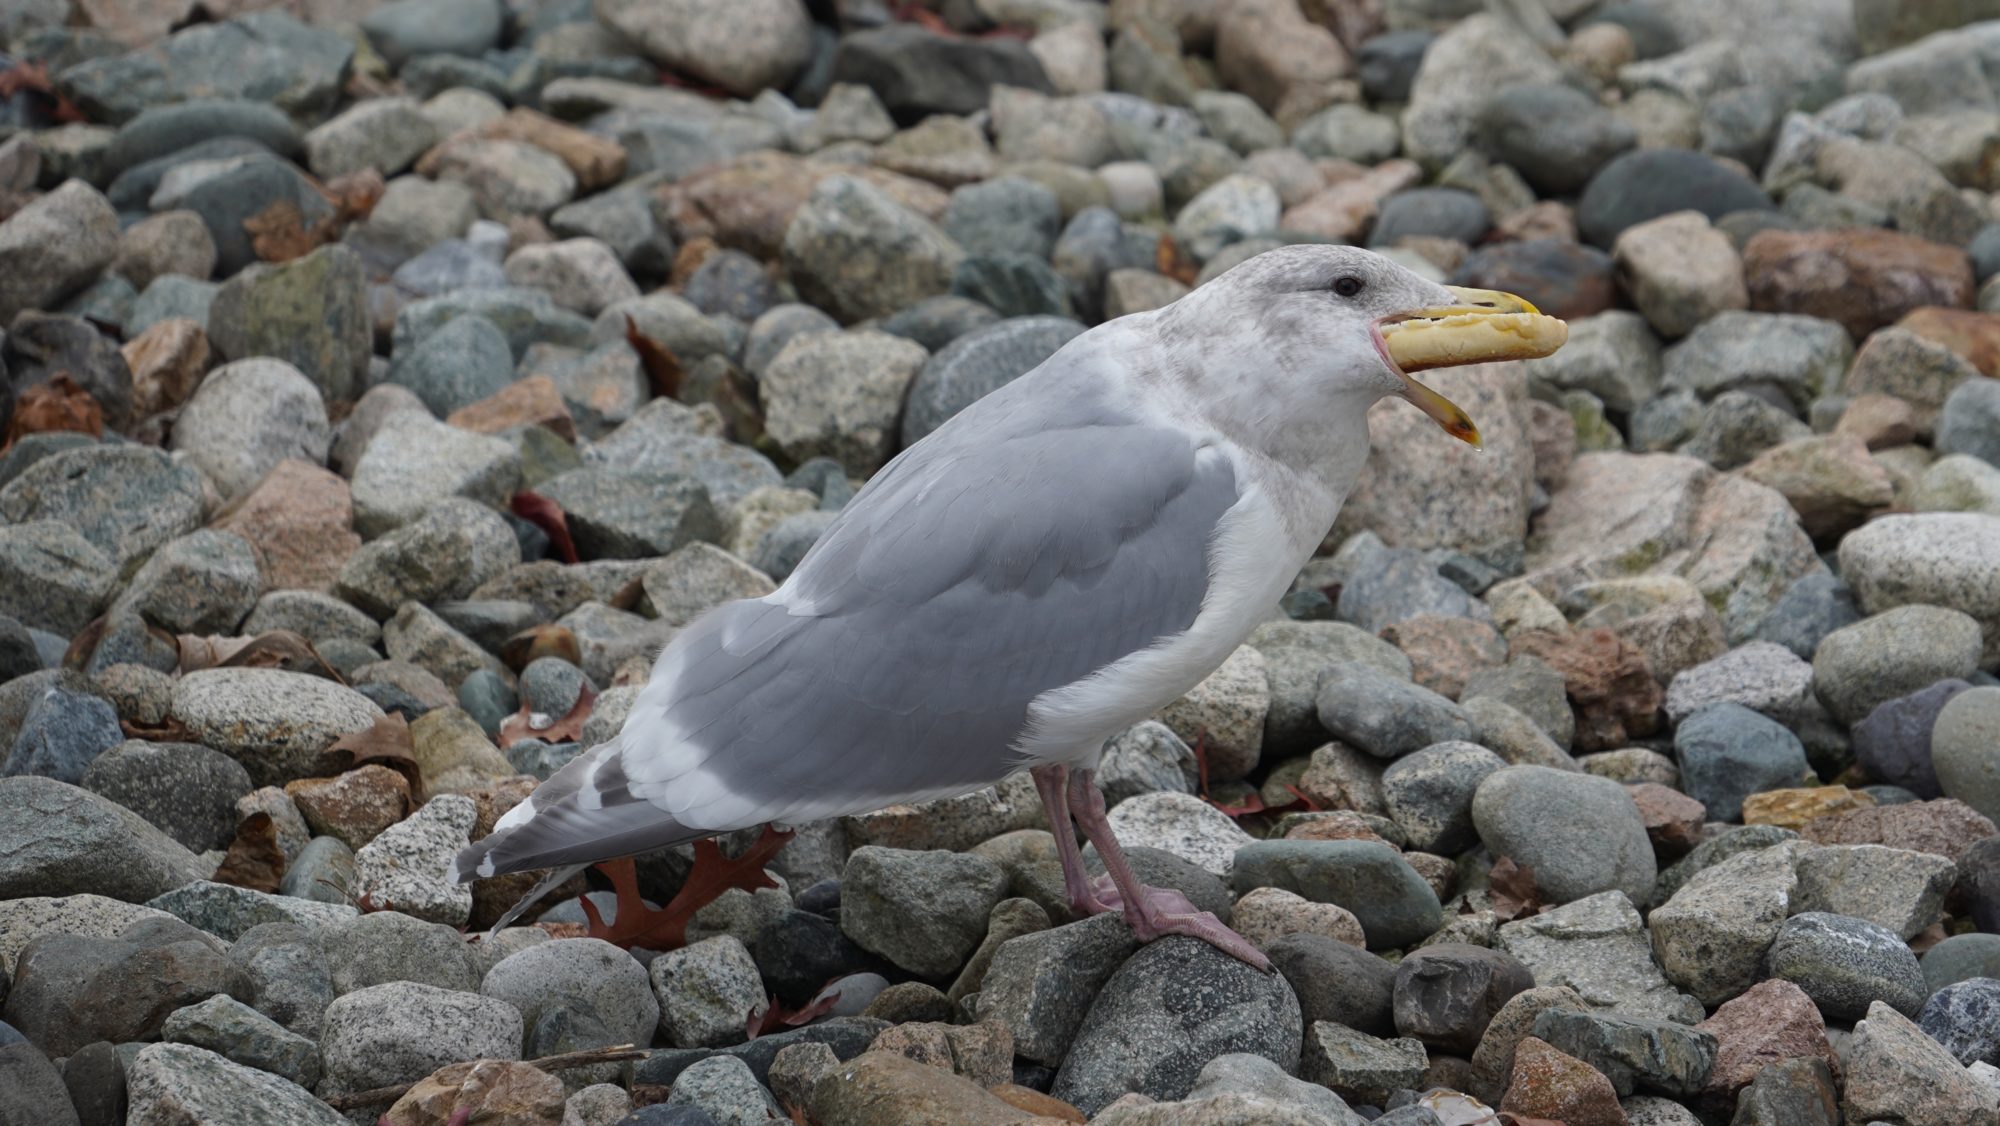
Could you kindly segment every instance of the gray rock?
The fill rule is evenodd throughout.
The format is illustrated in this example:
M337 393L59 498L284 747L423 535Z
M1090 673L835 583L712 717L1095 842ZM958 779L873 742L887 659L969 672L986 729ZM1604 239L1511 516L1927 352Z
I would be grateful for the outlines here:
M1444 922L1436 894L1395 849L1378 841L1345 840L1309 841L1260 841L1237 849L1230 882L1240 895L1258 887L1279 887L1319 903L1334 903L1356 914L1372 948L1406 947L1433 933Z
M1966 454L1978 457L1990 464L2000 465L2000 439L1994 436L1995 429L2000 426L2000 386L1983 379L1970 379L1960 384L1946 399L1937 419L1934 447L1939 454Z
M606 468L587 467L570 471L542 484L538 491L563 507L579 551L587 558L649 559L667 555L694 542L720 540L724 525L703 484L691 478L620 472Z
M394 911L378 911L355 916L323 928L318 936L324 948L331 998L395 981L408 981L460 992L481 992L481 979L487 967L480 951L470 946L454 927L428 922ZM491 992L487 993L508 1001L514 998ZM531 1023L534 1017L524 1011L524 1020Z
M30 202L0 224L0 284L0 323L11 323L22 310L55 308L68 296L91 282L111 261L119 243L117 215L103 195L82 180L70 180L51 192Z
M557 306L549 294L537 289L513 287L466 290L412 302L396 313L391 355L400 355L415 347L422 339L462 315L478 315L494 322L505 335L517 360L536 342L583 348L591 341L591 324L586 318ZM651 335L653 325L641 325Z
M1202 1067L1220 1053L1249 1052L1271 1060L1287 1072L1297 1067L1303 1030L1296 997L1281 975L1266 975L1196 939L1172 936L1148 944L1124 963L1097 995L1054 1082L1051 1093L1091 1115L1127 1091L1138 1091L1155 1099L1177 1100L1192 1090Z
M419 412L407 411L391 415L383 422L355 468L352 484L355 530L372 539L420 518L436 501L460 496L496 506L504 505L520 483L521 455L510 442L448 425Z
M336 995L331 984L326 952L316 932L291 923L266 923L245 932L229 949L229 961L242 973L248 984L248 998L255 1009L296 1033L317 1040L326 1008Z
M204 144L223 139L246 142L244 148L290 156L300 153L302 144L299 128L282 109L261 101L219 99L194 99L173 104L152 106L120 126L104 155L106 171L121 178L149 162L172 158ZM136 199L112 190L111 201L123 210L142 203L159 181L157 176ZM218 151L208 155L229 155Z
M0 610L30 627L46 629L66 637L82 629L96 615L115 578L115 561L69 526L51 519L0 527Z
M784 265L804 297L848 323L891 313L925 296L945 292L964 251L925 218L907 209L862 180L833 176L820 183L789 225L782 246Z
M1903 605L1828 634L1814 654L1815 692L1830 713L1844 724L1859 721L1880 704L1946 678L1968 678L1979 663L1982 644L1979 622L1957 611L1926 605Z
M339 997L327 1007L321 1041L324 1076L319 1092L325 1095L350 1093L392 1084L412 1082L447 1064L472 1059L519 1060L523 1033L520 1011L506 1001L401 980L367 988Z
M1751 641L1719 657L1679 672L1670 683L1664 706L1670 720L1678 724L1705 706L1722 702L1732 702L1783 722L1800 718L1811 697L1812 671L1810 664L1784 646L1768 641Z
M656 956L649 969L649 980L658 1004L660 1030L674 1047L714 1047L742 1041L749 1012L768 1001L755 963L741 942L732 935L720 935Z
M1847 332L1834 322L1796 314L1750 312L1731 310L1716 314L1663 354L1663 385L1668 388L1687 388L1709 399L1725 391L1766 384L1783 390L1795 406L1803 408L1813 399L1836 388L1854 353Z
M941 220L943 231L971 255L991 255L1007 253L1026 254L1047 261L1061 229L1061 212L1055 193L1040 183L1016 176L1004 176L958 187L953 193Z
M977 1012L981 1020L998 1020L1010 1028L1018 1055L1054 1068L1067 1057L1076 1034L1100 989L1138 945L1129 927L1116 914L1105 914L1064 926L1023 935L1000 943L981 982Z
M1679 149L1644 149L1619 156L1598 170L1579 199L1577 218L1579 231L1587 241L1608 249L1623 229L1675 211L1697 210L1712 221L1732 212L1773 209L1771 199L1742 173L1707 155Z
M1888 517L1870 523L1843 538L1839 555L1841 572L1853 586L1863 609L1878 614L1891 607L1909 603L1929 604L1960 611L1979 621L1986 636L1980 664L1991 669L2000 658L2000 590L1985 562L2000 548L2000 518L1970 513L1926 513Z
M1730 822L1740 819L1743 800L1752 793L1797 786L1809 771L1804 750L1797 736L1774 721L1737 703L1727 701L1708 705L1688 716L1675 732L1675 751L1681 766L1682 783L1687 793L1708 808L1710 817Z
M1339 618L1378 636L1389 626L1423 615L1490 620L1490 611L1462 587L1439 573L1436 564L1415 549L1378 548L1355 562L1340 590L1336 605Z
M1277 970L1291 983L1299 1000L1306 1027L1328 1020L1372 1035L1394 1035L1393 1001L1396 966L1376 955L1319 933L1288 934L1268 943L1263 949Z
M164 544L138 570L114 605L114 613L135 612L151 624L174 632L201 635L229 635L250 612L264 586L257 551L242 537L231 532L202 529Z
M318 1081L320 1069L318 1046L311 1040L291 1031L234 998L221 994L201 1003L178 1009L167 1017L159 1032L164 1043L186 1044L213 1052L235 1063L278 1076L308 1090Z
M1277 229L1282 206L1276 190L1263 180L1244 174L1232 174L1215 181L1181 207L1175 217L1173 231L1176 240L1198 261L1206 261L1230 244Z
M399 352L389 370L389 382L410 388L435 415L443 416L499 392L513 382L514 364L506 336L489 318L464 314L424 337L407 353Z
M279 462L292 458L323 464L333 439L320 387L290 364L278 359L252 358L225 365L207 376L180 412L172 432L171 449L185 452L228 499L249 491ZM226 632L227 626L195 632Z
M1003 85L1050 93L1049 78L1033 54L1016 42L936 36L917 28L892 24L843 36L833 62L833 80L869 86L889 112L910 121L932 113L971 114L987 107L991 87Z
M1758 978L1762 961L1789 913L1796 882L1795 867L1800 854L1812 847L1796 839L1742 853L1700 871L1649 916L1653 951L1669 979L1708 1003L1718 1003L1740 993Z
M253 636L275 629L291 630L316 644L339 637L373 646L380 641L380 625L366 614L345 602L326 593L304 590L276 590L263 595L240 627L246 635Z
M1392 248L1402 239L1415 236L1446 238L1470 244L1482 239L1491 221L1486 205L1473 193L1453 188L1412 188L1395 194L1383 201L1369 239L1372 248Z
M506 522L491 508L466 498L452 498L430 504L416 519L361 547L342 567L335 584L335 593L378 619L392 615L405 601L431 602L464 597L521 559L519 544Z
M164 1043L143 1046L125 1069L130 1120L134 1122L282 1122L310 1126L339 1126L347 1120L302 1088L280 1076L235 1063L221 1055L190 1044Z
M1416 1087L1429 1062L1422 1042L1413 1038L1380 1039L1326 1020L1309 1025L1304 1040L1300 1069L1302 1077L1329 1088L1346 1100L1380 1104L1396 1092Z
M713 544L696 542L674 552L646 570L642 577L642 611L680 626L715 606L737 599L762 597L776 588L768 576Z
M1471 817L1481 840L1495 856L1507 856L1533 871L1536 885L1551 902L1565 903L1616 889L1637 903L1649 895L1657 874L1652 848L1638 810L1624 787L1610 779L1540 766L1510 766L1485 778L1471 802Z
M901 424L901 442L906 446L917 442L959 411L1042 363L1064 344L1084 330L1082 325L1064 316L1016 317L957 337L926 360L910 386Z
M1952 861L1933 853L1871 845L1836 845L1822 847L1800 856L1796 869L1798 880L1794 901L1795 910L1829 913L1863 919L1910 939L1939 921L1943 917L1944 899L1958 871Z
M1368 165L1378 164L1396 155L1401 145L1400 129L1392 116L1368 111L1356 105L1335 105L1309 118L1293 131L1293 147L1308 156L1349 160ZM1258 148L1278 147L1259 144Z
M1810 437L1810 428L1778 407L1753 393L1741 390L1730 390L1722 393L1700 411L1692 433L1678 451L1706 462L1718 469L1733 469L1752 461L1761 453L1788 442Z
M1827 634L1858 621L1862 614L1855 608L1853 593L1839 578L1827 571L1816 571L1801 578L1788 587L1755 632L1754 638L1783 646L1799 657L1809 660Z
M795 460L823 454L837 459L852 475L867 476L889 458L903 396L927 358L920 345L882 332L860 331L793 341L768 364L760 382L768 434Z
M1266 1057L1248 1053L1230 1053L1215 1057L1203 1066L1182 1107L1208 1102L1277 1118L1281 1115L1302 1115L1299 1126L1360 1126L1364 1120L1326 1087L1294 1078Z
M521 1011L525 1024L533 1029L549 1007L579 1002L602 1018L608 1041L600 1046L649 1042L660 1020L660 1005L650 986L645 968L633 956L607 943L589 938L568 941L539 943L505 957L488 971L479 989L482 994L508 1001Z
M396 176L441 139L438 130L416 99L408 97L381 97L364 100L308 132L304 139L308 167L323 180L372 168L387 176Z
M39 1048L10 1027L0 1034L0 1077L4 1077L4 1085L0 1085L0 1116L11 1122L47 1123L51 1126L78 1126L78 1111L65 1084L65 1076ZM119 1066L115 1105L92 1109L101 1112L93 1121L124 1121L122 1066ZM79 1064L77 1074L81 1076L83 1069Z
M940 978L955 973L977 946L984 933L987 916L1005 894L1006 874L993 862L977 856L941 851L917 852L868 846L853 851L842 874L842 930L859 945L914 973Z
M236 760L204 746L188 743L158 743L130 740L118 743L93 759L78 783L83 788L115 802L142 817L193 853L226 847L236 832L235 803L253 788L248 774Z
M1316 697L1318 719L1326 730L1345 743L1379 758L1393 759L1428 746L1451 741L1469 741L1476 735L1471 721L1453 701L1412 683L1386 675L1374 667L1351 660L1328 663L1319 675Z
M1474 141L1489 155L1519 171L1539 192L1561 195L1582 188L1603 164L1636 145L1635 131L1587 94L1564 85L1516 86L1499 92L1487 107Z
M1499 701L1526 717L1561 748L1567 752L1575 736L1575 717L1568 700L1563 675L1547 664L1533 657L1521 656L1497 668L1477 670L1468 676L1459 697L1461 706L1469 706L1472 701L1485 697Z
M703 483L715 504L734 506L761 486L782 484L783 477L764 455L712 435L692 432L685 417L689 409L664 397L646 405L619 428L584 451L584 464L649 474L691 477Z
M1951 936L1927 950L1920 958L1928 989L1933 993L1947 985L1976 978L2000 978L2000 935L1976 932Z
M1626 1015L1692 1023L1703 1015L1701 1003L1671 987L1649 949L1647 931L1631 902L1620 892L1605 892L1499 927L1495 944L1528 966L1540 986L1568 986L1594 1007Z
M1913 1022L1879 1000L1868 1007L1865 1021L1857 1025L1843 1061L1846 1075L1843 1110L1848 1121L1974 1121L2000 1110L2000 1098Z
M1918 1019L1919 1027L1962 1063L1969 1065L1976 1062L1994 1063L2000 1056L2000 981L1990 977L1981 977L1946 985L1935 992L1925 1001Z
M1873 1002L1883 1002L1906 1014L1918 1013L1928 990L1915 956L1896 934L1865 920L1810 910L1786 920L1769 950L1770 975L1793 982L1806 992L1830 1021L1849 1022L1865 1016Z
M382 714L377 706L350 688L319 678L272 669L222 668L191 672L177 683L171 713L195 739L239 761L257 785L276 785L314 772L319 755L342 735L368 729Z
M1171 729L1156 721L1145 721L1108 740L1097 770L1096 782L1112 808L1125 800L1147 793L1162 791L1194 793L1199 781L1196 760L1192 751Z
M1492 1019L1513 996L1534 986L1534 977L1520 961L1499 950L1448 942L1428 945L1412 952L1398 964L1394 978L1393 1008L1396 1030L1446 1054L1470 1057Z
M94 695L71 692L55 686L31 704L0 773L5 776L34 775L74 785L79 785L93 760L123 740L118 718L110 704Z
M1448 856L1457 854L1475 840L1473 817L1474 793L1488 777L1505 768L1507 763L1492 751L1471 742L1445 742L1426 747L1392 763L1382 775L1382 788L1390 817L1403 829L1411 849Z
M357 909L346 904L332 904L261 892L206 880L196 880L149 900L147 906L166 912L204 931L231 943L253 927L265 923L293 923L314 929L354 918Z
M1994 762L1995 733L2000 733L2000 687L1980 686L1960 694L1944 707L1932 732L1931 760L1944 794L1966 803L1989 818L2000 812L2000 765Z
M221 943L171 918L147 917L126 924L115 938L77 935L55 930L24 944L14 962L14 981L0 1017L47 1051L62 1057L98 1040L121 1042L153 1038L171 1011L221 992L241 996L248 991L242 976L227 961Z
M0 489L0 516L16 525L48 520L66 523L126 572L160 545L199 526L202 512L200 475L159 450L133 445L74 448L38 461ZM13 616L35 625L36 619L8 609Z
M1697 873L1742 852L1751 851L1798 838L1798 833L1772 825L1757 825L1733 828L1698 845L1693 852L1663 871L1654 888L1653 903L1663 903Z
M29 776L0 778L0 898L92 893L133 902L141 902L207 874L197 857L132 812L82 789L49 779Z
M1622 1098L1640 1089L1683 1098L1700 1092L1716 1060L1719 1044L1714 1034L1671 1021L1617 1016L1557 1008L1544 1011L1535 1019L1533 1034L1562 1052L1584 1061L1608 1077Z
M357 852L353 892L358 900L368 901L379 910L393 909L424 920L462 927L471 914L471 887L452 883L446 873L451 860L467 844L478 815L471 799L461 795L445 794L431 798L410 817L385 829Z
M502 31L502 7L491 0L399 0L371 11L360 23L372 44L392 66L398 66L420 55L451 54L476 58L497 45Z
M333 904L347 904L353 884L354 860L353 850L337 838L324 836L313 838L288 861L279 891L281 895Z
M1660 343L1643 316L1628 310L1611 310L1570 321L1570 340L1553 356L1526 362L1531 380L1561 390L1585 390L1598 397L1608 411L1629 416L1654 396L1659 386L1661 374Z
M372 348L372 319L367 306L365 271L360 257L346 247L329 245L288 263L251 266L223 284L210 308L207 331L223 357L234 360L266 355L283 360L304 373L329 401L354 398L365 385Z
M562 238L589 237L599 239L611 247L625 266L636 275L664 276L670 270L676 247L670 234L663 230L654 217L646 191L619 188L560 207L548 217L551 232ZM408 85L408 72L401 77Z

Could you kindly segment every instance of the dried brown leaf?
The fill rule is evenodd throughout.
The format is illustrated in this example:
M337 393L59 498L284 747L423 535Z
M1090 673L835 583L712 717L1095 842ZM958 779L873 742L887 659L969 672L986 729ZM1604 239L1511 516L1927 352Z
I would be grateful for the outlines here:
M275 824L269 813L257 811L240 821L222 864L212 878L216 882L268 893L278 892L286 867L286 861Z
M421 802L424 793L421 770L413 754L413 741L407 723L400 712L391 712L376 720L370 728L342 736L318 757L313 774L320 777L332 777L371 763L376 763L402 773L408 781L413 802Z
M1161 234L1156 244L1155 271L1190 287L1194 285L1199 273L1199 266L1170 234Z
M502 645L499 654L504 664L518 673L534 660L546 656L554 656L581 667L582 661L579 645L573 633L566 627L545 623L524 630L507 639Z
M548 536L559 560L567 564L574 564L580 561L568 528L566 514L557 502L538 493L524 490L513 494L509 507L515 515L534 524Z
M552 743L578 741L584 725L592 714L598 693L585 683L576 702L569 713L552 721L545 727L537 728L532 725L533 714L525 703L518 712L505 718L500 726L498 744L504 747L525 739L532 739Z
M1490 875L1490 893L1495 914L1502 921L1528 917L1538 913L1546 906L1536 885L1531 867L1518 865L1512 858L1503 856L1493 865Z
M336 225L332 217L308 226L297 203L289 199L279 199L257 214L243 221L242 227L251 237L253 251L261 261L277 263L287 262L306 255L333 237Z
M615 919L608 925L588 898L579 901L589 922L589 935L629 950L635 946L662 952L685 946L685 928L697 911L733 887L748 891L778 886L763 869L794 833L776 830L767 825L758 839L740 857L728 858L711 838L694 842L694 863L682 888L664 908L649 908L638 890L635 864L628 858L596 866L612 881L616 897Z
M662 344L639 329L634 319L628 313L625 317L627 342L639 356L656 396L678 399L685 372L677 357Z

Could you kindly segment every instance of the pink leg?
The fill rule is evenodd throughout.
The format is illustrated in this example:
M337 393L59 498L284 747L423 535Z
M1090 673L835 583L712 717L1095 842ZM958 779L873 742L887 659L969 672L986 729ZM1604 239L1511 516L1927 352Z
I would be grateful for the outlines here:
M1104 798L1093 782L1093 771L1079 768L1069 778L1070 806L1080 830L1095 846L1106 870L1106 877L1093 881L1091 887L1096 896L1122 908L1125 919L1143 943L1171 933L1200 939L1266 973L1272 969L1267 957L1247 940L1221 923L1213 913L1197 911L1182 893L1171 889L1151 888L1142 884L1131 870L1107 818Z
M1062 765L1046 765L1031 768L1030 772L1044 805L1056 843L1064 878L1066 897L1077 918L1086 918L1116 908L1116 902L1104 903L1095 893L1084 867L1072 822L1066 791L1069 785L1070 768Z

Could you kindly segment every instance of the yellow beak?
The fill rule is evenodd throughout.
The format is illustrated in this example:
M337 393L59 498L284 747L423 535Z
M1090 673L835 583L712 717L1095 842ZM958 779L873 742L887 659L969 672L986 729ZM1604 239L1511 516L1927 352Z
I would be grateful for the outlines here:
M1445 432L1476 447L1481 444L1477 427L1461 408L1411 376L1411 371L1511 359L1537 358L1550 355L1568 339L1565 322L1545 315L1520 296L1497 291L1447 287L1457 301L1453 303L1414 310L1384 319L1377 329L1384 357L1406 384L1401 396L1431 417Z

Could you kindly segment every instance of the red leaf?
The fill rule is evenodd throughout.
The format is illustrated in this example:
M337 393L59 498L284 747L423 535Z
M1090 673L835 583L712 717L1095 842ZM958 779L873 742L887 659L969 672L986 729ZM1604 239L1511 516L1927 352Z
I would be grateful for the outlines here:
M750 1009L746 1023L746 1039L753 1040L761 1035L784 1028L802 1026L829 1012L842 995L838 990L821 995L798 1010L787 1010L779 1003L776 994L772 994L768 1003Z
M555 501L532 491L522 491L514 494L510 502L510 508L515 515L534 524L548 535L559 559L568 564L576 564L579 559L567 525L566 514Z
M694 842L694 863L682 888L663 909L648 908L638 890L636 868L630 857L596 865L613 883L616 899L615 921L607 925L587 897L580 901L589 923L588 935L627 949L637 946L656 951L673 950L685 945L685 928L697 911L733 887L749 891L778 886L764 871L764 865L793 837L792 831L778 831L767 825L756 842L739 857L729 859L711 838Z
M102 409L89 393L75 382L68 372L60 372L47 381L28 387L20 395L0 449L10 448L18 439L31 434L50 432L78 432L101 438L104 427Z

